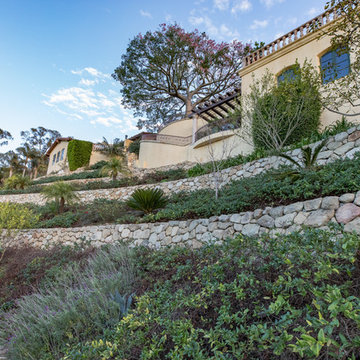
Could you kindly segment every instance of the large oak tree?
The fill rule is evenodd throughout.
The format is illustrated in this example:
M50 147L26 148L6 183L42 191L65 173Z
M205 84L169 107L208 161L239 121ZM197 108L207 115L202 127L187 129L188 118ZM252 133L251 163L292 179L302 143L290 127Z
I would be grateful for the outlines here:
M122 56L120 66L115 69L113 77L122 84L121 92L123 104L128 107L134 109L134 116L146 116L145 120L139 120L138 128L146 127L150 131L181 116L188 116L197 105L209 99L215 95L240 87L240 79L238 75L244 54L249 50L249 45L244 45L238 41L217 43L205 34L198 31L187 32L179 26L162 24L158 30L153 32L149 31L143 35L139 34L131 40L126 51Z

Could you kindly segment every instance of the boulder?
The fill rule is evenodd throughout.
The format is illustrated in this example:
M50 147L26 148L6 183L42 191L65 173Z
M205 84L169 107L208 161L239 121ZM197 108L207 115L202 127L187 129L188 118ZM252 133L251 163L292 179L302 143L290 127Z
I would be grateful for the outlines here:
M243 228L242 233L243 235L248 236L256 236L258 234L260 227L260 226L256 224L246 224Z
M288 227L293 224L293 221L295 217L297 214L296 212L288 214L287 214L281 217L276 218L275 221L275 226L278 228L284 228Z
M335 211L331 210L320 209L315 211L311 212L307 219L304 221L304 225L312 227L318 227L326 225L334 215Z
M348 223L344 226L344 231L349 232L353 232L360 233L360 217L357 217L357 218Z
M359 130L352 132L348 137L348 141L355 141L360 138L360 130Z
M338 209L339 205L339 198L336 196L327 196L329 197L324 197L322 201L321 208L324 209L329 210L334 209Z
M275 223L275 221L272 217L268 215L264 215L257 220L257 224L261 226L262 227L269 228L273 228Z
M351 193L346 193L348 194L344 194L339 197L339 201L342 203L349 203L353 202L355 198L355 194Z
M339 223L346 224L350 222L354 219L360 216L360 207L359 207L354 204L350 203L346 203L346 204L342 206L337 210L335 215L336 219Z
M320 198L316 199L310 200L304 202L304 210L306 211L310 211L319 209L322 201L322 199Z

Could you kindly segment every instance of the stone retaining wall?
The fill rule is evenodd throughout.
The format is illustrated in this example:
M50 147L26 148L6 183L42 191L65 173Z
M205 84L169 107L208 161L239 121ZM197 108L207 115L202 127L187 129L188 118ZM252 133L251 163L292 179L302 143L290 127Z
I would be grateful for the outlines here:
M100 198L126 200L137 188L153 187L160 188L167 194L182 191L192 191L207 188L214 188L215 185L213 173L200 176L173 181L149 185L139 185L130 187L79 191L77 192L81 202L87 203ZM328 139L328 143L319 154L317 163L321 165L326 164L340 158L353 158L355 153L360 151L360 126L357 126ZM288 161L275 155L248 163L221 170L221 187L233 180L238 180L242 178L251 177L278 166ZM45 201L40 193L26 194L4 195L0 195L0 202L4 202L8 201L20 203L27 203L44 204ZM295 159L299 159L301 151L299 148L286 153ZM313 147L317 145L321 142L318 142L309 146Z
M14 239L10 240L13 245L20 246L29 245L37 247L51 246L57 243L62 243L68 245L79 243L83 240L89 240L95 246L120 240L128 242L132 245L143 245L155 248L159 248L169 245L177 245L188 246L196 248L210 241L220 241L240 233L249 236L255 236L266 232L275 235L279 233L287 233L298 230L303 226L322 228L333 222L345 225L345 231L355 231L360 234L360 191L356 193L348 193L339 197L332 196L294 203L286 206L270 207L249 212L228 215L214 216L208 219L201 219L182 221L174 221L159 223L104 225L73 228L33 229L19 232Z

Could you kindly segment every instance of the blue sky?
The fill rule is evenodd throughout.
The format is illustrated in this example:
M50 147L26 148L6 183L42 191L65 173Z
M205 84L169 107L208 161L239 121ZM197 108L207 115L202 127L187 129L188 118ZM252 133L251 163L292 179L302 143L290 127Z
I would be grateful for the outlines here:
M121 56L125 51L130 39L139 33L157 29L160 23L178 23L187 30L199 29L218 41L230 41L235 38L242 41L271 41L322 12L326 1L319 0L188 0L177 1L169 0L18 0L0 0L0 128L10 131L16 139L7 147L1 147L1 152L20 145L20 131L35 127L42 126L60 131L62 135L97 142L104 136L109 140L135 134L138 130L131 109L126 109L121 105L120 84L111 78L114 69L119 65Z

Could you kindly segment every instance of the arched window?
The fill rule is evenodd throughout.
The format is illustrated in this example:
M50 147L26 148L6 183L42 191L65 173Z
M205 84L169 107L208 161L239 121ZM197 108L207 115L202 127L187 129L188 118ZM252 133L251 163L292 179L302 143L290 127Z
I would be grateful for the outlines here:
M293 80L297 76L298 66L296 65L294 65L290 67L281 72L281 73L277 78L278 84L286 80Z
M339 78L346 76L349 72L350 66L350 62L349 53L337 50L331 50L326 53L321 57L320 61L322 73L323 82L324 84Z

